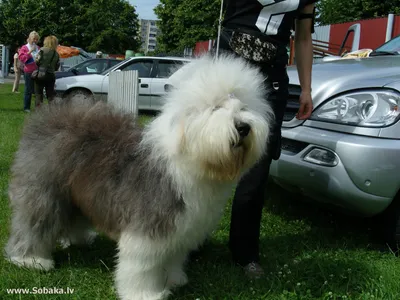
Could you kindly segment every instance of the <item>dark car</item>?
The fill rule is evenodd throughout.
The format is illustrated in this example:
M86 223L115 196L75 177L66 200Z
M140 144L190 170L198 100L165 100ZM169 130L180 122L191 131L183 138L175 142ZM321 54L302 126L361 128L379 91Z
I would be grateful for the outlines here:
M109 58L98 58L94 59L89 59L82 62L72 67L65 71L59 71L55 72L57 80L59 78L75 76L80 75L97 74L101 73L105 70L110 68L121 62L120 60Z

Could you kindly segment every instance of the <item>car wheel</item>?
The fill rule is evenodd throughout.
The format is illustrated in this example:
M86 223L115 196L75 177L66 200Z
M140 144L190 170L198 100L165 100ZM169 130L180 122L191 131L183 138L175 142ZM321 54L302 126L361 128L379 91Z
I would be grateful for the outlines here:
M94 102L94 96L89 91L82 89L77 89L73 90L66 95L65 94L64 98L67 102L74 103L82 103Z
M399 254L400 250L400 194L399 192L393 201L389 206L384 213L382 217L383 228L383 232L386 242L393 251Z

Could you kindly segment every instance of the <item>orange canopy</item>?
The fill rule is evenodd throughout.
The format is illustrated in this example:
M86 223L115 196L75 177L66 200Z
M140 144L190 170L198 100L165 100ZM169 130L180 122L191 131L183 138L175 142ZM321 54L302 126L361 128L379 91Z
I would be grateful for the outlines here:
M61 59L62 58L67 58L79 55L79 49L59 45L57 48L57 51Z

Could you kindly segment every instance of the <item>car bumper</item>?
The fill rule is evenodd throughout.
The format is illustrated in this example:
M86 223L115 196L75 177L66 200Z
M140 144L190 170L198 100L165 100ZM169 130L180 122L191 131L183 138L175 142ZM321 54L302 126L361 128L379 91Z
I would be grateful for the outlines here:
M279 184L294 191L301 193L315 200L332 204L364 216L373 216L383 211L391 202L400 188L400 181L398 175L400 168L400 140L391 140L352 135L312 128L304 126L282 130L282 153L280 159L271 163L270 176ZM337 162L335 166L326 166L313 162L309 162L304 159L313 148L319 148L333 152Z

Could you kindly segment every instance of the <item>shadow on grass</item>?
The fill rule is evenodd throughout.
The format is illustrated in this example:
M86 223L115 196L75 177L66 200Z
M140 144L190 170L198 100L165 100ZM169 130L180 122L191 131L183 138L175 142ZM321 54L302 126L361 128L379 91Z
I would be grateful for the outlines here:
M368 291L371 281L380 281L380 272L375 267L365 263L362 257L355 255L348 257L344 255L335 255L331 248L327 253L320 248L313 250L312 246L306 250L301 246L307 235L287 235L287 236L264 239L263 243L269 245L268 250L272 255L263 258L262 263L266 271L266 277L253 281L244 278L241 269L232 264L227 247L221 243L212 242L206 246L200 254L189 263L188 267L189 285L176 291L174 299L292 299L290 296L301 296L306 298L292 298L296 299L311 299L324 297L333 291L335 296L350 295L358 295L364 291ZM279 263L277 257L284 257L285 263ZM289 254L287 248L292 249ZM284 298L285 293L289 293Z
M103 236L98 236L93 244L89 246L85 246L71 245L68 249L57 248L53 255L56 264L56 268L62 268L68 266L87 268L100 268L106 271L113 271L115 266L115 260L117 253L117 244L113 241Z
M352 215L331 205L318 203L307 198L307 197L290 192L271 182L267 184L267 198L265 204L265 210L272 214L279 216L287 221L293 221L300 220L304 221L310 225L312 231L310 234L316 237L322 237L324 241L334 241L335 243L346 242L347 247L367 249L373 248L375 250L390 251L389 247L384 243L382 235L382 228L379 223L380 221L379 217L367 218Z
M175 290L172 299L290 299L295 296L306 297L300 299L311 299L325 297L331 290L337 295L356 296L369 289L371 281L380 282L380 273L371 264L367 264L362 256L347 253L336 255L336 250L327 245L324 250L321 246L305 245L304 241L308 239L307 234L287 235L264 239L262 243L267 246L266 252L271 254L261 260L267 273L264 278L254 281L245 279L241 270L232 263L229 251L225 243L213 239L203 247L201 251L189 261L187 268L189 282L187 286ZM68 249L55 251L56 268L72 267L76 269L99 269L107 273L114 272L115 267L116 243L105 238L99 236L91 247L83 247L73 246ZM287 293L286 298L281 297Z

